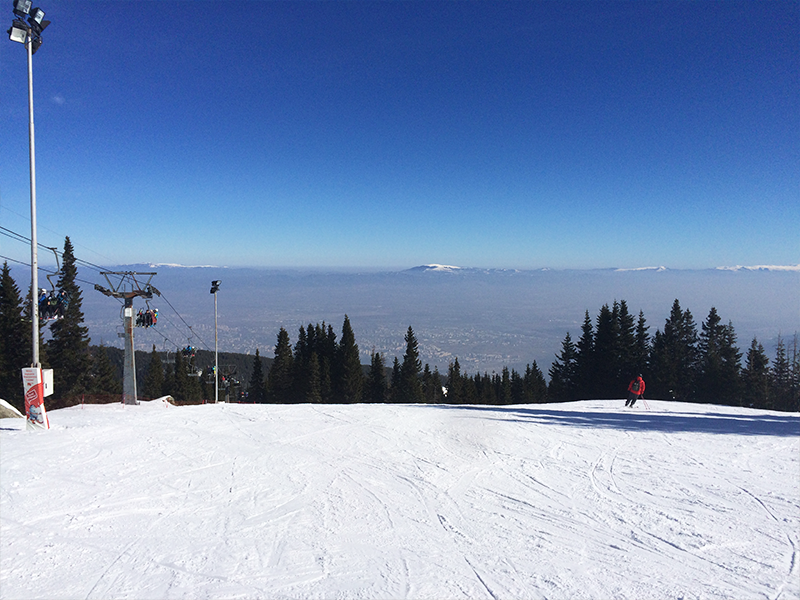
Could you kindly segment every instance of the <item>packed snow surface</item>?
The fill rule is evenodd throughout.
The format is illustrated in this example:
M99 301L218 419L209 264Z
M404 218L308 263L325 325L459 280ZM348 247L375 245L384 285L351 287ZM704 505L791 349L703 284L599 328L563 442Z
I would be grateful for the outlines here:
M137 406L81 406L50 412L50 432L19 431L21 419L0 420L0 594L3 598L136 599L159 598L632 598L799 598L800 589L800 415L653 401L630 410L620 400L514 407L458 407L411 405L215 405L176 407L159 400Z

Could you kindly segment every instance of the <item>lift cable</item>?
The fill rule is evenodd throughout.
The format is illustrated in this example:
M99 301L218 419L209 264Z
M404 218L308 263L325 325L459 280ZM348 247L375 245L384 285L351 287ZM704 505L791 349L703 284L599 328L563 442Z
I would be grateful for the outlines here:
M1 255L0 254L0 258L14 262L18 264L26 266L30 268L31 264L28 262L22 261ZM38 266L38 271L43 272L47 274L53 275L59 272L57 271L53 271L40 266ZM89 281L76 277L75 280L82 283L93 286L94 282Z
M184 324L189 330L193 337L197 337L200 342L202 343L206 350L210 350L208 346L205 342L199 335L194 332L192 326L190 326L178 312L166 297L162 293L161 298L164 299Z
M23 242L29 245L31 241L28 237L7 228L0 226L0 234L20 242ZM105 268L80 258L74 257L76 263L89 267L100 272L107 270ZM57 248L50 247L45 245L40 242L36 242L38 247L52 251L63 257L63 252L58 250Z
M206 343L199 335L194 332L192 328L167 298L162 294L161 296L164 300L189 330L192 337L197 337L207 351L209 347ZM18 241L30 244L30 238L4 227L0 226L0 233ZM88 266L103 274L108 273L107 269L76 257L75 262ZM53 248L37 242L38 246L55 252L63 257L63 253ZM90 282L76 277L76 280L89 285L94 285L94 282ZM55 272L39 267L40 271L53 274ZM180 332L180 328L168 319L167 321ZM21 264L27 264L20 261L13 259L8 259Z

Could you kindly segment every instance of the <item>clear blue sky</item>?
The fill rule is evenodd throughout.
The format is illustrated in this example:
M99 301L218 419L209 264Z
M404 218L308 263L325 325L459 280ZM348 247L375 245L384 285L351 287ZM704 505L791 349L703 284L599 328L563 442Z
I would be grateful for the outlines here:
M800 11L798 2L385 2L192 2L40 0L51 24L33 61L40 242L61 247L69 234L81 258L101 264L151 262L219 265L405 267L426 263L515 268L664 266L684 268L800 263ZM0 43L0 225L27 234L29 224L26 54L4 35ZM28 261L25 246L0 236L0 254ZM11 0L3 1L3 31L12 23Z

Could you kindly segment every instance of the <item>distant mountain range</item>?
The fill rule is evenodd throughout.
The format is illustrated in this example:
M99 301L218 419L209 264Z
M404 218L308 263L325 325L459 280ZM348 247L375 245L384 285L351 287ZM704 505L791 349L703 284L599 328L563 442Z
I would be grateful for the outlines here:
M515 272L525 272L530 270L506 269L492 269L454 266L435 264L427 264L414 267L406 270L405 272L416 273L426 272L447 273L470 272L480 272L485 273L500 272L504 273ZM787 271L800 272L800 264L784 266L774 265L746 266L718 267L714 270L733 271ZM697 270L695 269L673 269L663 266L656 266L652 267L615 268L599 269L588 269L591 271L602 270L610 270L619 272L628 271L649 271L653 272L678 271ZM556 269L542 268L535 271L548 271ZM577 269L557 269L561 271L572 271Z
M514 269L467 267L437 264L432 263L417 266L401 271L407 273L508 273L551 271L649 271L653 272L718 270L727 271L779 271L800 272L800 264L795 265L722 266L706 269L674 269L664 266L636 267L613 267L593 269L554 269L545 267L537 269ZM325 269L279 269L263 267L230 267L210 265L185 265L174 263L153 263L146 265L149 269L161 268L214 269L241 269L268 270L320 272ZM116 268L121 270L138 268L144 266L139 264L121 266Z

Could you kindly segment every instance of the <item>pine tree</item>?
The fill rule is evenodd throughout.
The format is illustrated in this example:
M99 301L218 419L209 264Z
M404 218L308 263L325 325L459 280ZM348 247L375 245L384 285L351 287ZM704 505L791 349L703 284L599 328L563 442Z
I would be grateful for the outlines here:
M173 391L175 386L174 367L174 359L170 363L169 354L167 351L164 363L163 374L163 381L161 393L162 396L173 396L174 399ZM173 368L168 367L172 363Z
M651 368L654 380L651 388L655 397L671 398L681 401L694 401L696 394L696 382L698 369L697 330L690 310L682 311L677 298L673 304L670 315L665 324L663 334L657 330L651 354Z
M712 307L706 320L701 325L701 332L698 346L700 362L697 385L697 399L702 402L730 405L737 405L740 401L739 381L741 365L741 355L735 347L735 335L732 324L723 325L716 309Z
M190 396L188 376L182 353L180 349L176 349L174 366L172 376L172 390L170 394L177 402L188 402Z
M187 386L186 390L187 394L187 401L194 403L198 403L202 401L203 397L201 392L200 377L200 372L196 365L196 357L192 355L188 362L184 361L187 377Z
M594 352L595 360L594 384L591 398L614 398L619 397L618 339L618 309L618 305L615 301L613 312L606 303L602 306L597 318Z
M395 356L393 360L393 364L390 381L390 387L388 391L388 401L391 403L400 403L401 381L401 367L398 358Z
M259 350L257 347L255 354L252 371L247 391L248 395L248 401L257 404L261 404L266 402L266 386L262 359L261 359Z
M525 374L523 379L525 390L525 403L543 403L547 402L547 385L542 372L534 360L532 365L527 365Z
M154 399L163 395L164 379L164 374L163 365L160 357L156 350L155 344L150 354L150 360L142 389L144 397Z
M593 324L588 311L586 309L581 337L575 345L577 355L575 367L576 371L576 392L577 397L586 398L591 398L596 392L596 387L598 383L598 375L596 367L594 332Z
M336 360L336 334L331 326L326 326L325 321L320 325L318 324L315 329L315 350L318 355L320 363L320 390L322 398L322 402L328 403L333 402L334 387L332 375L333 366Z
M385 364L383 356L379 353L373 351L371 357L371 365L367 377L365 393L365 401L371 403L385 403L387 400L387 389L385 371Z
M267 402L277 404L294 402L292 395L293 382L292 375L292 367L293 363L292 350L290 343L289 336L285 329L282 327L279 332L275 349L275 356L271 367L267 376Z
M800 345L798 342L798 335L796 332L793 337L792 349L791 372L791 402L788 410L795 412L800 412Z
M646 381L649 377L649 357L651 349L649 336L648 332L649 328L646 323L643 311L640 310L636 327L634 350L634 366L633 371L637 374L642 374Z
M475 378L465 377L464 396L465 394L465 404L497 405L497 394L493 379L487 372L482 375L476 373Z
M511 374L508 367L504 366L499 379L497 388L498 404L503 405L513 404L513 392L511 378Z
M787 356L785 344L781 336L779 336L776 351L776 355L771 372L770 390L771 406L774 410L787 411L792 409L792 379L791 366Z
M432 375L430 384L434 387L431 392L432 399L431 402L435 404L440 404L444 402L444 392L442 384L442 378L437 366L435 366Z
M18 287L10 274L10 269L5 261L0 278L0 397L6 400L23 413L25 413L23 387L21 372L23 368L30 366L31 358L30 350L31 342L30 320L26 323L23 317L23 304Z
M84 318L82 311L82 302L81 291L76 282L77 270L72 244L67 236L62 257L61 274L57 283L58 291L66 293L69 301L63 317L50 324L52 338L46 344L49 364L54 371L54 399L65 399L78 396L87 390L91 365L91 358L89 354L89 345L88 328L82 325Z
M89 386L89 392L93 394L102 395L122 395L122 382L120 376L110 360L105 347L102 345L93 349L92 356L92 361L91 382Z
M548 388L548 397L551 401L558 402L568 401L577 399L576 395L577 391L577 378L576 376L577 354L575 346L568 331L563 342L561 352L551 366L549 371L550 381Z
M747 354L745 367L742 372L742 405L746 407L765 409L770 407L769 402L770 377L769 360L762 344L761 345L754 336Z
M741 362L742 354L737 345L737 339L733 325L731 321L723 327L721 351L722 363L722 382L720 388L720 398L726 404L733 406L738 406L741 402L741 373L742 367Z
M450 404L466 404L464 394L464 383L458 359L457 356L452 363L451 362L448 369L447 386L447 402Z
M307 403L318 404L322 402L320 370L320 364L316 352L312 352L308 362L306 392L301 401Z
M638 356L636 334L636 329L633 316L629 313L626 301L622 299L619 303L617 321L618 325L617 352L617 379L614 397L619 396L619 390L626 390L628 382L642 371L638 367L637 360Z
M361 401L364 383L364 377L360 359L359 349L355 341L355 337L348 316L345 314L342 330L342 335L338 350L338 379L335 388L339 401L346 403L356 403Z
M406 350L400 370L400 384L398 392L398 402L403 403L421 403L423 400L422 388L420 378L422 370L422 364L419 355L417 340L410 325L405 336L406 346Z
M309 393L310 377L309 369L310 365L310 359L312 351L308 342L308 336L305 327L301 326L298 333L298 339L294 346L294 352L292 364L292 397L298 402L305 402L305 399ZM311 329L310 323L308 328Z
M511 404L525 404L525 386L523 377L514 369L511 370L510 378Z
M443 396L441 382L438 371L432 372L428 363L426 363L423 370L422 379L422 390L425 404L437 404L441 403Z

